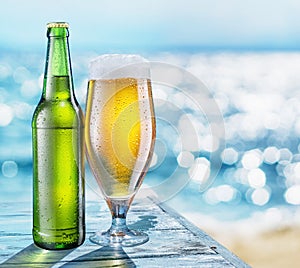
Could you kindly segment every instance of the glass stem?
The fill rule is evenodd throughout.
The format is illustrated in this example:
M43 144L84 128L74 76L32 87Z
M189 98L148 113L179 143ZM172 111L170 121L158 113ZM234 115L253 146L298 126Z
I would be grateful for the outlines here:
M112 216L112 224L109 231L111 235L116 236L125 236L125 235L128 230L128 228L126 224L126 218L127 214L130 204L130 200L113 200L107 202L109 206Z

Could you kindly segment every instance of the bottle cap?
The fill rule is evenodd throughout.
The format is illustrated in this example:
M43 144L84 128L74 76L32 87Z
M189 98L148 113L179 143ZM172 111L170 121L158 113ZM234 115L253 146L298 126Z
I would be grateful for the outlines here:
M47 28L69 28L69 24L66 22L49 22L51 23L47 23Z

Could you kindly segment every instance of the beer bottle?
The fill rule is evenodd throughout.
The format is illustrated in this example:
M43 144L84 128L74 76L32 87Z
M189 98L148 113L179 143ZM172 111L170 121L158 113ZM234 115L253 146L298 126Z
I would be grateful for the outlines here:
M63 22L47 23L47 31L48 43L42 97L33 115L32 124L33 168L33 238L36 245L46 249L65 249L77 247L83 243L85 236L84 191L84 127L82 111L74 95L68 37L68 24Z

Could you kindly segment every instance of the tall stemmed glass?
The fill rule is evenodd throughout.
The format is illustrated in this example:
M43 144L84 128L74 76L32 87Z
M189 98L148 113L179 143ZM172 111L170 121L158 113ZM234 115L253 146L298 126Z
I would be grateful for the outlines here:
M148 235L134 230L129 230L126 224L126 216L131 203L142 182L150 164L153 151L155 136L155 122L149 65L142 57L135 55L108 54L100 56L91 62L86 110L86 116L85 135L88 161L112 215L112 224L109 230L105 232L97 232L89 238L94 243L102 245L114 245L131 246L143 244L149 240Z

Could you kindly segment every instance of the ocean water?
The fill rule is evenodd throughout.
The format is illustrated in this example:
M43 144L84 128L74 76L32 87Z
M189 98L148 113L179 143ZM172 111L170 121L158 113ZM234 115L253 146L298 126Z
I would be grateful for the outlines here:
M250 218L259 213L266 216L271 221L298 220L297 212L300 201L300 148L299 144L300 124L300 52L272 52L230 52L156 53L143 55L151 61L160 75L153 82L153 91L157 121L157 140L152 164L144 182L142 193L147 194L147 190L169 204L181 213L208 215L218 220L233 221ZM30 200L32 183L31 124L32 115L41 95L45 55L38 52L19 52L0 49L0 201ZM76 97L84 110L88 77L88 62L98 54L96 52L72 52L72 64ZM87 199L98 199L100 195L92 175L87 166Z

